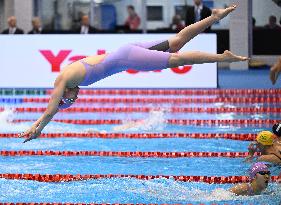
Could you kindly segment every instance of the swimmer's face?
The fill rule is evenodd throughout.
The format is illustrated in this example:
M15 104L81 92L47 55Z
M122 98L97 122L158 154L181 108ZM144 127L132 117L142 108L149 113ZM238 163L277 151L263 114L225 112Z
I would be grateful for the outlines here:
M69 99L73 99L74 101L79 97L77 97L79 92L79 88L78 86L74 88L65 88L64 95L63 93L63 98Z
M260 187L262 189L266 189L268 185L270 179L270 175L271 176L269 171L267 172L266 172L260 171L262 172L258 172L256 175L255 179L257 183L258 187Z

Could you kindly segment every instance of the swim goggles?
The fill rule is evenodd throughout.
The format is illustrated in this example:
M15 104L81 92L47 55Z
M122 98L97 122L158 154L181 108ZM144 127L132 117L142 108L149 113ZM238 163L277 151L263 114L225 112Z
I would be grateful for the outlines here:
M75 101L75 99L69 98L62 98L60 102L59 101L59 105L58 108L61 109L65 109L70 107Z
M256 173L259 173L257 174L264 175L271 175L271 172L269 171L260 171Z

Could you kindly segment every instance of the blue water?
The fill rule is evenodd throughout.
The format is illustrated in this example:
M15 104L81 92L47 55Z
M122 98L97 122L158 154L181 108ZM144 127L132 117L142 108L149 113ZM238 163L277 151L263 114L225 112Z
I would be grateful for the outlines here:
M32 181L0 179L0 202L52 202L109 203L180 203L185 204L190 203L225 204L281 204L281 189L279 184L271 183L265 192L259 196L251 196L237 197L226 190L234 184L214 184L181 182L170 179L140 180L129 178L122 178L118 179L105 179L56 183L47 183ZM243 162L243 158L137 158L115 157L95 157L85 156L73 157L51 156L28 156L18 157L0 157L0 173L81 174L133 174L156 175L187 175L220 176L247 175L247 170L251 164ZM199 113L170 113L168 108L172 106L183 107L254 107L265 106L280 107L275 104L227 104L221 103L213 104L112 104L78 104L77 107L91 106L98 107L146 107L167 109L153 113L60 113L54 118L59 119L123 119L125 124L132 119L141 119L145 121L143 125L119 131L119 132L142 133L180 132L189 133L255 133L265 129L270 129L270 126L262 125L253 125L247 126L243 125L205 126L175 125L167 124L165 119L281 119L281 114L253 114L221 113L217 114ZM157 139L108 139L86 138L58 138L50 139L42 138L23 144L23 139L11 138L1 138L0 150L67 150L72 151L85 150L108 151L156 151L169 152L173 151L216 152L246 152L249 142L223 139L191 139L179 138ZM37 119L41 113L15 113L8 108L15 107L44 107L45 103L4 103L0 101L0 107L7 107L5 111L0 114L0 133L7 133L21 132L27 129L33 122L28 122L12 124L6 121L16 119ZM52 122L45 128L44 133L84 132L99 131L114 132L115 125L77 125ZM278 175L280 171L277 167L271 169L273 175ZM16 96L16 98L27 97L42 97L40 96ZM195 96L196 98L213 96ZM167 98L176 96L161 96ZM6 96L7 99L15 96Z

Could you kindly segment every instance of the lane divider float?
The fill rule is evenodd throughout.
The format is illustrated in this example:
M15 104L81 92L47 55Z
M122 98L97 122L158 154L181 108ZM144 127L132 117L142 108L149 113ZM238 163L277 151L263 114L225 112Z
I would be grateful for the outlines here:
M239 95L280 95L281 89L98 89L80 89L79 95L230 95L228 96ZM0 91L0 95L50 95L53 89L24 89L2 88Z
M250 154L247 152L171 152L149 151L144 152L142 151L64 151L42 150L10 150L12 151L4 150L0 150L0 156L10 156L8 157L15 156L62 156L66 157L71 156L90 156L113 157L126 157L157 158L180 158L203 157L217 157L238 158L246 157ZM255 156L260 156L262 153L259 153Z
M215 108L211 107L207 108L201 107L169 107L167 108L170 114L171 113L251 113L255 114L260 113L270 113L279 114L281 111L281 107L239 107L231 108L227 107ZM83 113L87 112L95 113L99 112L104 113L134 113L132 112L144 113L149 112L153 110L163 110L163 108L141 107L70 107L70 108L63 110L61 110L61 112L70 113L76 112ZM17 107L13 109L16 110L14 111L21 113L32 112L36 113L41 112L39 113L45 112L46 108L47 107ZM4 111L5 109L6 108L2 107L1 106L0 111Z
M252 133L243 134L233 133L78 133L67 132L63 133L42 133L39 138L93 138L116 139L122 138L137 139L142 139L165 138L185 138L206 139L227 139L245 141L254 141L256 138L256 134ZM18 133L0 133L0 138L18 138Z
M211 103L238 103L242 104L255 103L281 103L281 98L277 97L238 97L240 98L234 97L227 97L205 98L118 98L78 98L74 103L108 103L112 104L121 103L143 103L141 104L150 103L161 104L165 103L178 104L186 104L190 103L199 104L206 103L204 104ZM9 103L13 104L24 103L48 103L50 98L0 98L0 103Z
M164 123L175 125L183 125L204 126L219 126L224 125L233 126L238 125L242 127L253 125L260 126L265 126L270 127L274 124L281 121L281 119L229 119L231 120L223 119L224 120L216 119L208 119L204 120L196 119L167 119ZM52 121L63 123L72 124L91 125L112 124L110 125L118 124L122 124L124 120L118 119L93 119L95 120L87 119L53 119ZM38 120L36 119L15 119L9 122L13 123L32 122ZM139 120L130 120L136 122Z
M17 174L5 173L0 174L0 178L16 180L30 180L42 182L62 182L77 181L94 179L115 178L135 178L141 180L165 179L172 179L176 181L191 182L202 182L212 184L217 184L238 183L242 183L249 182L249 176L186 176L164 175L144 175L122 174L88 174L84 175L78 174L74 175L70 174L23 174L15 173ZM276 176L271 176L271 182L276 182L281 177Z

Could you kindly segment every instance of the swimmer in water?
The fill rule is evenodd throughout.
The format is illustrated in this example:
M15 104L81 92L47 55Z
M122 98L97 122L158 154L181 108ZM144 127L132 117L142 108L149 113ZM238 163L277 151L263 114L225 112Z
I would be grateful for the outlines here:
M262 155L257 157L257 161L264 161L269 162L275 164L281 164L281 154L276 145L274 144L275 136L272 132L268 131L263 131L257 134L256 141L251 143L250 144L248 148L249 152L249 156L246 157L245 161L252 161L250 160L254 159L254 155L256 152L260 152L261 154Z
M184 45L204 30L220 20L236 9L236 5L223 9L213 9L212 15L183 29L178 33L167 40L148 42L127 44L108 54L100 55L90 56L66 66L56 79L54 85L54 89L51 96L46 110L40 118L26 131L20 134L19 137L26 137L25 143L40 136L41 132L59 110L68 108L76 101L79 90L79 86L87 86L92 84L107 77L126 70L130 68L133 68L139 71L148 71L159 70L186 65L207 63L220 62L236 62L249 60L248 57L239 56L227 51L221 54L214 54L196 51L184 52L177 53Z
M246 195L248 196L259 195L267 188L270 178L271 173L270 172L268 168L265 164L261 162L256 162L258 163L254 163L249 170L250 183L244 183L238 184L230 188L229 191L235 194L236 195Z
M272 127L272 131L275 135L276 137L274 141L274 145L278 148L279 152L281 152L281 123L275 123Z

